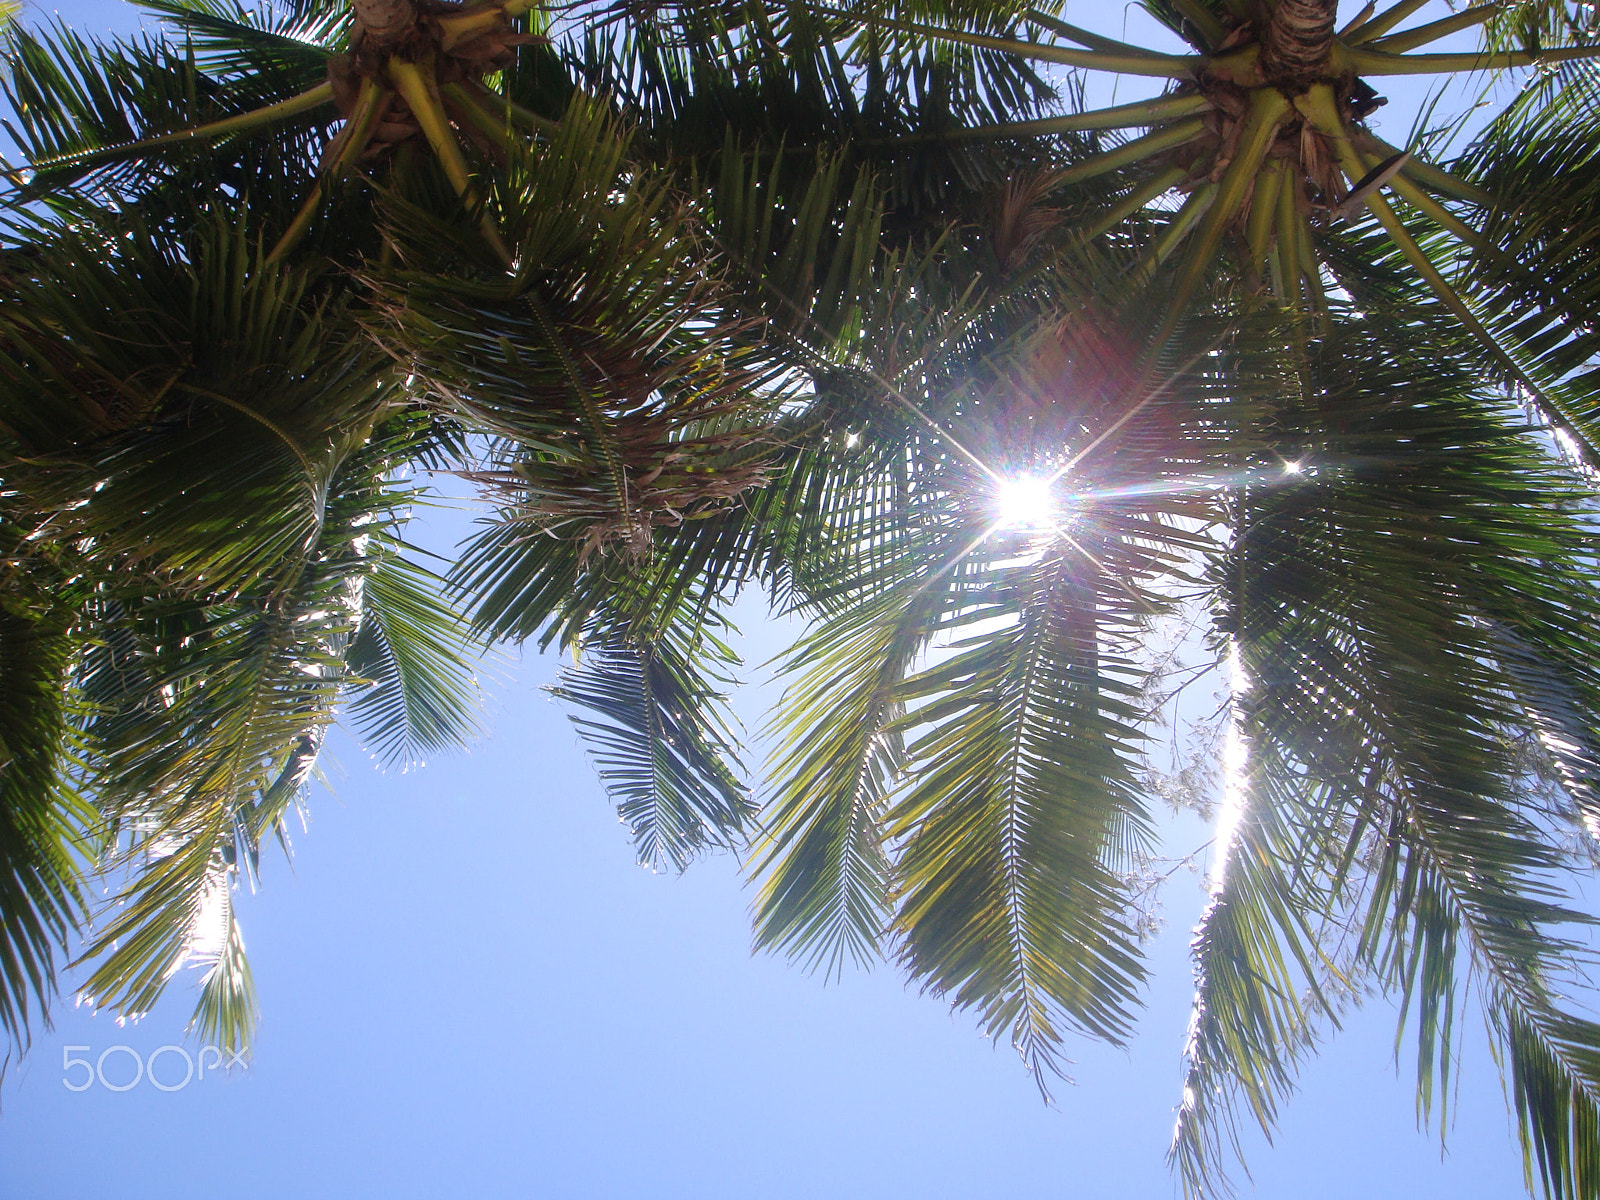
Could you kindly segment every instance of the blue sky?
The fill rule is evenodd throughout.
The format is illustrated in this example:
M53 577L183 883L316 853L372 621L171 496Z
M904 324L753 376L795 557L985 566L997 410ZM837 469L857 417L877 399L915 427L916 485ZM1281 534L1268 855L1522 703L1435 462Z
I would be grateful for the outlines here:
M1190 982L1185 943L1202 901L1199 879L1179 876L1150 956L1158 972L1139 1040L1129 1053L1077 1043L1074 1079L1047 1109L1012 1053L977 1036L970 1019L905 988L887 967L829 984L749 948L748 893L731 857L711 858L679 878L641 870L560 709L540 691L558 664L534 657L508 665L495 692L490 736L473 751L404 775L380 775L348 738L331 742L333 794L319 788L293 866L267 858L263 892L239 900L265 1017L251 1067L162 1093L145 1081L125 1092L64 1087L63 1047L91 1058L120 1043L143 1054L182 1039L190 998L180 990L136 1027L67 1006L0 1090L0 1200L383 1197L693 1197L724 1200L790 1197L1166 1197L1175 1189L1162 1161L1178 1091ZM1520 1167L1496 1073L1481 1043L1470 1044L1447 1157L1416 1125L1410 1076L1393 1065L1394 1010L1372 1001L1306 1076L1272 1147L1250 1138L1256 1195L1287 1200L1448 1194L1465 1200L1521 1194ZM80 29L126 26L125 10L88 2L60 11ZM750 611L748 659L765 660L783 635ZM1121 11L1078 4L1069 18L1120 32ZM465 518L436 513L429 540L446 543ZM1206 837L1188 820L1172 830L1180 854ZM125 1054L106 1063L113 1081L132 1071ZM182 1075L168 1056L161 1078Z
M1183 946L1200 902L1198 882L1176 890L1152 956L1161 973L1132 1053L1075 1045L1075 1086L1057 1088L1057 1108L1045 1108L1012 1052L978 1037L968 1019L905 989L885 967L829 985L748 948L747 896L728 857L706 861L679 878L640 870L559 709L536 690L555 664L521 663L501 692L492 738L476 751L403 776L379 776L347 740L332 749L345 774L334 795L318 794L292 870L274 861L242 914L265 1015L252 1067L165 1094L143 1082L125 1093L65 1088L61 1047L129 1045L143 1054L181 1039L188 998L179 993L135 1027L69 1007L7 1084L0 1119L0 1196L8 1200L135 1200L227 1194L243 1198L626 1197L738 1198L1031 1196L1160 1198L1174 1191L1161 1161L1177 1096L1189 981ZM1396 1080L1390 1052L1391 1010L1379 1003L1306 1076L1306 1092L1290 1107L1276 1147L1252 1153L1258 1196L1310 1200L1445 1193L1482 1198L1518 1195L1519 1174L1492 1066L1478 1055L1443 1165L1436 1142L1415 1132L1409 1086ZM114 1054L104 1069L114 1083L132 1077L128 1057ZM160 1066L163 1083L183 1076L170 1055Z

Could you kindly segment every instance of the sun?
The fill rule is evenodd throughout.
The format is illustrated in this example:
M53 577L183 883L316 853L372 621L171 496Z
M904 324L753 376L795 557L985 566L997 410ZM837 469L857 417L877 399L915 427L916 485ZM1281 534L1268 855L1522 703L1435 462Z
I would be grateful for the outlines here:
M1005 529L1035 529L1048 528L1055 524L1058 508L1058 500L1050 479L1034 476L1021 476L997 481L993 501L998 527Z

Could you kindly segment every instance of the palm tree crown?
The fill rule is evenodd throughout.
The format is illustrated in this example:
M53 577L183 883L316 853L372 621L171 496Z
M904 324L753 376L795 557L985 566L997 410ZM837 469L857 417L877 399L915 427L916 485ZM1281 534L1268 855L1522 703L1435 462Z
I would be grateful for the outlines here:
M1044 1088L1068 1030L1120 1043L1132 1034L1145 975L1138 879L1160 837L1147 749L1177 684L1154 636L1187 624L1228 679L1222 812L1173 1157L1191 1193L1219 1188L1244 1113L1269 1127L1303 1056L1361 989L1398 994L1417 1039L1423 1108L1446 1081L1464 1008L1474 996L1497 1039L1533 1185L1562 1198L1600 1196L1600 1028L1587 1012L1588 913L1576 897L1600 828L1600 592L1595 574L1597 117L1593 38L1559 4L1487 4L1414 25L1415 0L1338 25L1332 0L1153 0L1147 5L1194 53L1142 50L1022 5L699 4L554 13L525 3L303 2L257 17L200 0L155 0L182 39L112 43L13 31L6 83L26 164L12 169L0 272L0 535L5 541L0 714L0 1018L17 1038L85 922L92 996L143 1012L185 963L205 966L198 1025L233 1045L247 1037L253 990L227 897L308 786L327 725L346 712L388 757L406 758L470 736L474 647L503 638L576 653L560 687L646 862L679 869L708 847L748 847L758 943L830 970L880 953L1014 1043ZM1384 143L1365 126L1382 76L1530 66L1542 69L1454 162ZM749 586L806 628L785 656L764 791L752 798L723 698L734 666L727 607ZM493 512L441 581L420 566L401 538L418 468L451 469L481 488ZM1164 95L1092 111L1050 85L1050 66L1168 80ZM120 908L89 912L86 864L118 881ZM1441 36L1482 29L1477 51L1417 53ZM1029 508L1001 504L1025 480Z

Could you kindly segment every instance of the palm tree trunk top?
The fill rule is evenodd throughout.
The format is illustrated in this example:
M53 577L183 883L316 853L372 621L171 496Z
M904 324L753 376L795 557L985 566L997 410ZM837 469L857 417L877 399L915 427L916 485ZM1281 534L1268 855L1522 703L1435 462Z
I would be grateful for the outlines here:
M1333 42L1336 16L1337 0L1281 0L1271 11L1264 33L1261 60L1264 74L1282 85L1305 87L1324 72Z
M386 49L395 46L415 26L417 15L416 9L410 0L351 0L352 8L366 39L379 49Z

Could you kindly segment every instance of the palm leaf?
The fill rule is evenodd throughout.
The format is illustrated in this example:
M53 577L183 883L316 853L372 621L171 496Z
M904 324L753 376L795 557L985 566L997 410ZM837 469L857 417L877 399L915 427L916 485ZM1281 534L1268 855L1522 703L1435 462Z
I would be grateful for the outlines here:
M571 715L575 725L589 741L603 782L633 834L640 862L648 867L681 870L705 847L733 847L741 842L754 808L735 775L739 762L724 699L714 688L732 681L727 673L739 660L709 629L701 627L691 640L670 632L643 640L630 640L623 631L602 628L584 648L582 664L566 672L551 694L592 716Z
M1546 719L1517 701L1534 674L1588 687L1571 648L1590 587L1579 566L1587 539L1572 490L1551 462L1525 441L1520 421L1443 358L1425 362L1398 348L1381 352L1353 325L1313 363L1317 383L1278 411L1279 456L1314 465L1310 478L1241 495L1235 515L1239 541L1219 575L1248 680L1240 732L1251 759L1241 831L1227 850L1228 874L1197 944L1199 980L1190 1080L1174 1150L1191 1190L1202 1191L1219 1176L1219 1136L1231 1132L1237 1096L1268 1126L1320 1018L1337 1015L1319 988L1343 989L1366 972L1402 997L1417 1034L1419 1103L1425 1113L1448 1091L1465 979L1476 977L1514 1089L1534 1089L1516 1103L1531 1161L1552 1195L1586 1195L1587 1107L1594 1096L1591 1051L1596 1030L1557 1001L1583 953L1564 931L1583 918L1564 901L1557 822L1578 816L1582 797L1564 812L1538 811L1512 745ZM1516 643L1497 623L1514 621Z
M361 621L345 660L349 670L363 681L354 687L346 710L367 743L384 762L411 764L471 741L478 733L477 714L481 698L475 671L477 646L467 630L466 617L452 608L439 593L443 580L405 557L398 546L382 549L380 562L363 580Z
M69 709L69 671L79 646L71 603L63 602L72 590L63 578L51 581L56 598L38 592L30 605L14 558L5 601L0 610L0 806L0 1024L13 1046L25 1045L33 1019L45 1017L56 987L57 956L65 954L84 913L85 896L79 875L93 814L74 788L72 714ZM36 584L53 574L33 564Z

